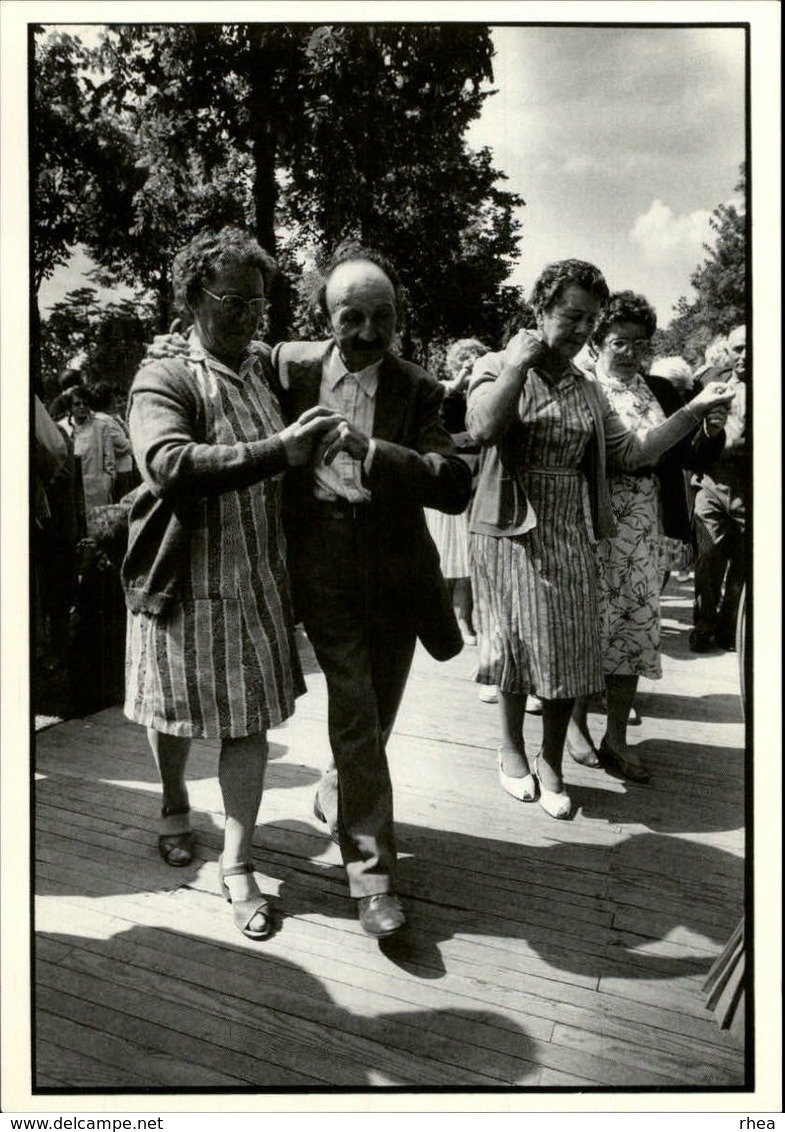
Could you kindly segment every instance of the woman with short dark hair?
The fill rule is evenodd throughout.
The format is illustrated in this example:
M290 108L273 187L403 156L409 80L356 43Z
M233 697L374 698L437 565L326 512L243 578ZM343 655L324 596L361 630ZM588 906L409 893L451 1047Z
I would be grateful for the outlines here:
M666 550L665 538L687 541L690 537L690 517L683 468L699 470L723 448L722 423L723 409L717 419L711 412L704 422L653 464L614 470L607 479L616 534L598 542L603 662L607 703L606 733L596 753L587 728L587 700L579 697L567 738L568 751L586 761L595 758L611 772L636 782L647 782L650 774L626 741L628 720L640 676L655 680L661 677L660 636L660 597ZM644 373L644 364L656 326L656 313L644 297L629 290L613 294L599 318L589 344L595 363L595 379L623 424L641 440L683 407L685 401L668 380Z
M225 813L224 847L218 870L222 893L232 903L235 926L251 940L265 939L271 929L271 906L256 884L252 860L252 837L261 800L268 748L266 732L293 714L295 699L305 688L296 650L281 518L281 480L288 467L309 461L316 439L335 422L334 415L316 406L286 428L272 388L269 348L257 342L249 349L264 309L270 258L249 234L234 228L199 233L174 260L174 290L185 317L193 321L186 356L150 361L137 373L130 391L129 428L142 482L131 507L128 551L122 568L128 608L126 715L146 727L164 791L158 851L169 866L186 866L194 855L185 772L192 737L216 740L221 744L218 773Z
M605 474L606 465L627 469L654 462L667 449L693 430L712 407L730 399L721 387L708 387L693 402L641 439L624 427L598 385L588 379L572 362L590 336L610 295L606 282L596 266L576 259L548 265L531 292L537 330L517 332L501 353L487 355L476 363L468 395L467 428L485 449L470 522L481 650L477 681L499 686L501 734L497 765L502 787L522 802L536 799L553 818L569 818L572 806L561 775L566 733L575 698L601 690L603 685L595 540L615 533ZM543 700L543 745L532 774L522 735L527 694L535 694Z

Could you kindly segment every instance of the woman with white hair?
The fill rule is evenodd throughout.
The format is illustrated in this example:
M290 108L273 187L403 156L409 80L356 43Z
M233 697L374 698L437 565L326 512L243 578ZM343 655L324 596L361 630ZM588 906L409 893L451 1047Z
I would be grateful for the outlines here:
M656 357L647 368L650 375L666 379L674 386L685 400L692 395L695 385L695 380L692 369L688 362L681 356Z

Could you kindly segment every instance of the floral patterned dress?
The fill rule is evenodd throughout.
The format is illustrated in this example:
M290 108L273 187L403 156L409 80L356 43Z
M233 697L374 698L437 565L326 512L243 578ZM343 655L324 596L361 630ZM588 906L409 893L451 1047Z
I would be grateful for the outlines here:
M616 537L599 541L597 548L601 598L601 635L605 675L633 675L656 679L661 678L660 641L660 593L663 579L665 539L662 533L659 482L653 474L622 474L608 475L612 509L617 526ZM642 376L636 375L629 384L609 375L598 362L596 377L610 403L628 429L640 436L666 420L663 411Z

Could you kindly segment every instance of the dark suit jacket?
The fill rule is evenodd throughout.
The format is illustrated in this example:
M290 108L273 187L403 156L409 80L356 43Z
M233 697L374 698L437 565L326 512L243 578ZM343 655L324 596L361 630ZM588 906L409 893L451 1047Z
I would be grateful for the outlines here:
M420 367L387 354L380 367L373 430L376 451L365 484L371 494L368 521L373 524L373 561L369 563L379 608L401 623L402 632L414 631L436 659L446 659L460 652L462 641L440 569L438 552L425 525L423 506L458 515L468 506L472 474L457 453L452 439L440 420L443 388ZM324 359L332 343L328 342L282 343L273 350L273 363L279 384L277 392L287 419L292 420L318 402ZM286 478L284 515L291 561L307 552L309 529L308 513L314 509L312 469L305 467L291 470Z
M659 480L662 505L664 535L689 543L692 538L692 526L689 502L683 473L685 469L701 473L722 451L725 439L723 431L713 438L707 437L701 426L666 452L652 469L639 469L637 474L644 474L648 470L653 470ZM672 415L686 403L669 380L653 375L645 375L646 382L667 418Z
M706 461L700 470L706 474L702 477L703 485L708 481L729 487L735 496L746 497L750 488L749 475L750 471L747 453L745 420L746 414L746 404L739 405L734 401L725 436L725 445L713 454L712 461ZM699 375L697 384L699 388L715 381L726 383L734 378L734 371L732 366L706 368ZM743 383L746 392L748 385L748 378Z

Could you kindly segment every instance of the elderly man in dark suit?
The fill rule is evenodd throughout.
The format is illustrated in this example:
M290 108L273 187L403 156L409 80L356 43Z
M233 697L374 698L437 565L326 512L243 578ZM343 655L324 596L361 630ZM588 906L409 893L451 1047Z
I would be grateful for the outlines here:
M460 651L462 641L441 575L438 554L425 525L423 506L455 514L467 507L471 476L440 419L443 388L420 368L399 358L391 351L400 313L401 287L393 266L378 254L361 246L344 246L332 260L319 293L319 304L331 336L327 341L279 344L273 354L285 415L293 417L312 405L323 404L341 415L341 420L324 438L313 466L288 472L286 517L288 554L295 604L327 680L328 726L334 764L321 779L315 802L315 814L327 823L340 848L362 928L375 938L390 936L405 926L405 914L395 892L396 858L392 789L385 749L403 693L418 636L434 656L444 660Z
M689 637L691 651L706 652L714 643L722 649L735 650L737 615L741 593L746 574L746 502L749 472L749 464L746 437L746 394L748 381L745 326L741 325L730 332L727 346L729 358L726 366L709 368L700 375L700 382L703 386L712 381L722 381L735 392L725 429L725 445L721 454L704 473L695 501L694 523L698 553L695 564L694 628Z

